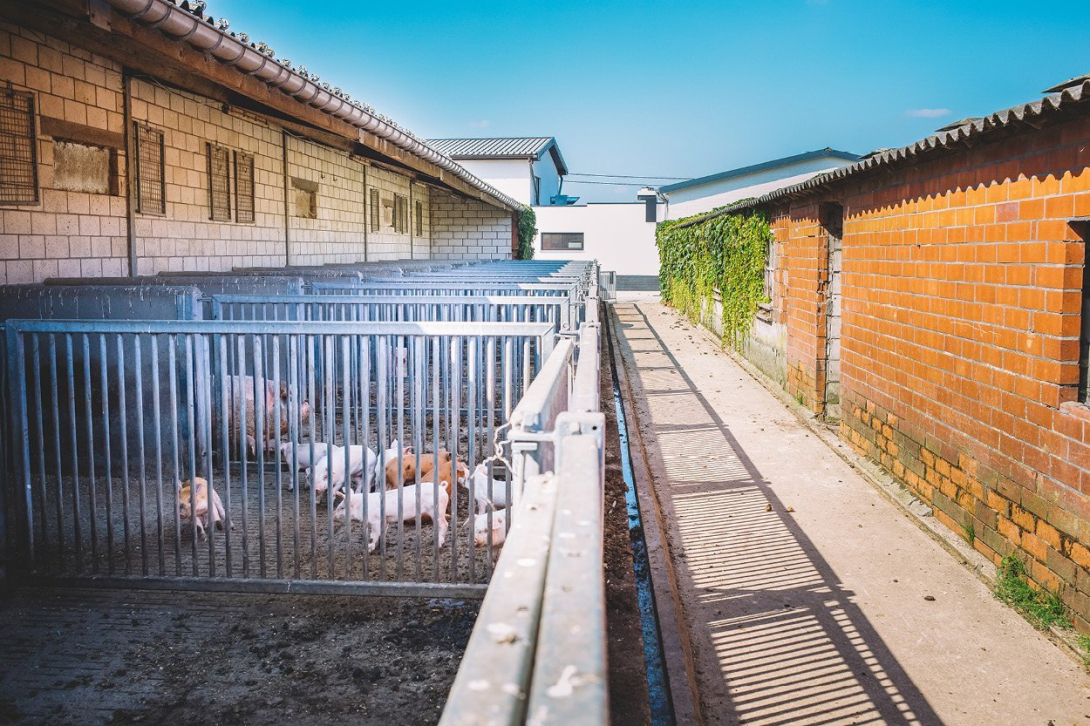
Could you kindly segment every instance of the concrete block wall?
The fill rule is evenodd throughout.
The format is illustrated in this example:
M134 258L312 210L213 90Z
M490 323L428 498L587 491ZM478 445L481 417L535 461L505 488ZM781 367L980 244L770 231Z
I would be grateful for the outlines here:
M827 277L827 234L820 215L822 201L844 205L841 438L885 467L933 507L936 517L994 561L1013 552L1023 559L1035 584L1060 594L1081 629L1090 633L1090 406L1077 400L1079 346L1086 225L1077 221L1090 215L1090 119L1084 118L1021 133L902 169L833 186L773 211L784 292L782 315L788 330L788 390L818 414L822 411L825 337L823 284Z
M141 79L131 81L132 118L164 132L164 153L166 188L166 216L136 213L136 245L138 274L155 274L165 271L224 271L236 266L268 266L285 264L281 131L258 117L235 110L225 113L220 103ZM233 182L231 192L232 222L210 221L207 142L235 151L243 151L254 155L255 222L242 224L236 221Z
M54 277L120 276L129 274L122 68L118 64L50 37L0 20L0 81L35 94L40 201L36 204L0 206L0 284L37 282ZM236 267L279 266L288 262L284 226L283 130L275 120L143 78L131 79L132 119L164 132L166 215L135 214L137 275L168 271L223 271ZM367 260L428 259L510 258L511 214L480 202L438 191L409 177L307 139L288 138L288 174L317 184L317 219L288 216L292 265L358 262ZM51 118L109 142L117 162L108 194L63 190L54 183L54 138L41 130ZM251 224L237 222L232 179L232 222L215 222L210 219L207 142L254 155L255 219ZM378 231L370 230L370 188L391 200L396 193L408 199L409 229L400 233L383 220ZM421 207L422 234L417 233L417 201ZM433 213L435 199L442 199L443 210Z
M317 218L311 219L295 216L294 199L289 204L289 215L291 246L291 264L318 264L360 261L364 259L367 212L364 197L364 169L362 164L349 158L347 154L289 135L288 142L288 177L303 179L317 185Z
M51 37L0 20L0 81L18 90L34 93L38 128L39 204L0 207L0 284L30 283L57 276L128 275L124 185L124 154L119 153L121 183L118 195L58 190L54 182L53 139L40 133L41 118L48 117L102 132L120 134L124 131L121 66Z
M510 212L498 209L477 201L461 199L433 189L431 201L431 258L436 259L510 259L512 255L512 216Z

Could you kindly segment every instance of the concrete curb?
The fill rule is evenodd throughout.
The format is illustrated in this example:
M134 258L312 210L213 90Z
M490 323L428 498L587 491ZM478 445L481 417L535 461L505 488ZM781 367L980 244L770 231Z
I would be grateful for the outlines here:
M663 651L676 724L703 724L694 660L687 620L682 616L683 610L665 528L662 506L654 486L639 423L639 417L633 405L626 360L627 343L615 334L617 319L612 304L608 308L608 334L613 337L617 359L612 362L616 367L621 393L621 403L628 423L629 451L644 526L643 533L647 548Z

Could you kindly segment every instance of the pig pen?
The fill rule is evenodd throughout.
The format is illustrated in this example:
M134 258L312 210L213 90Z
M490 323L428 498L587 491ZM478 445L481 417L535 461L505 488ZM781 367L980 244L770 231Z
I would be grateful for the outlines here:
M5 493L13 561L20 577L81 585L290 593L364 593L479 598L491 574L491 556L473 543L474 478L450 488L449 531L445 543L426 508L418 518L408 514L438 492L406 481L400 465L425 453L450 450L452 470L471 468L494 453L496 434L552 348L555 325L519 323L437 323L12 321L8 325L8 376L12 384L14 483ZM362 518L389 522L372 553L363 522L336 522L336 466L352 471L351 446L369 446L381 481L387 464L382 452L393 438L413 449L391 452L398 461L390 495L364 495L364 483L342 475L344 499L362 506ZM176 483L206 480L223 511L222 522L186 515L188 504ZM306 486L311 477L298 470L297 457L331 452L323 466L332 486L325 493ZM282 440L300 444L285 462L276 447Z

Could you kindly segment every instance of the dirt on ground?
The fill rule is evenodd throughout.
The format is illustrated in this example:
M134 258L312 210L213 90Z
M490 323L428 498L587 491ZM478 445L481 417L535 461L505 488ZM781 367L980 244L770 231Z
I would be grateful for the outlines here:
M383 598L83 591L22 591L0 611L0 634L8 645L0 656L0 723L35 724L185 724L189 726L315 724L381 724L385 726L437 723L477 615L477 602Z
M650 711L641 622L636 590L619 442L608 345L603 334L601 354L603 363L600 384L601 407L606 420L605 481L605 524L604 543L611 721L614 726L636 726L650 723Z

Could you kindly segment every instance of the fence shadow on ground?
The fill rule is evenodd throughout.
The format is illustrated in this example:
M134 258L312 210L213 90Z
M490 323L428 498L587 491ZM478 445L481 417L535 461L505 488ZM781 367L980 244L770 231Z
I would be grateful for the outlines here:
M668 347L639 304L615 307L628 347L640 366L630 374L639 392L643 391L653 437L670 480L657 488L665 509L673 511L683 553L677 566L682 588L695 594L687 604L694 647L700 652L712 648L723 678L703 675L705 694L728 705L728 713L704 714L707 722L769 726L884 723L933 726L942 722L828 564L779 499L730 430Z

